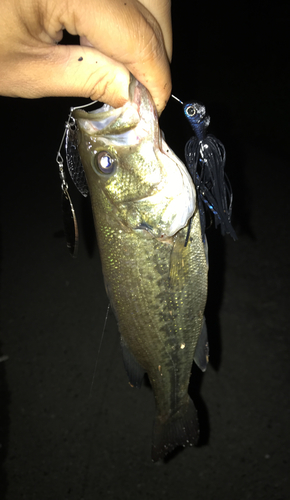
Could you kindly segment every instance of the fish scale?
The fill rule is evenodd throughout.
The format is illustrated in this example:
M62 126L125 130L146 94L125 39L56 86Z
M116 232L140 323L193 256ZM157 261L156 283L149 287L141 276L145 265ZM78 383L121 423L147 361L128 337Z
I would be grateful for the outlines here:
M180 231L173 239L173 244L162 243L154 239L149 239L144 243L136 234L118 233L115 229L106 237L101 226L96 221L100 251L103 256L102 263L106 286L110 283L109 292L110 300L117 317L119 330L129 349L149 377L154 392L159 419L165 420L189 399L187 391L195 349L202 324L207 292L207 265L202 241L200 235L199 214L197 210L193 219L188 246L184 248L184 242L187 232L187 228ZM184 273L180 273L179 261L174 262L175 249L179 253L177 258L183 260ZM126 303L131 304L127 308Z
M78 149L89 188L106 290L118 324L125 365L131 385L140 387L144 371L148 374L156 402L156 415L153 432L152 459L157 460L163 457L177 446L194 445L198 437L198 422L195 408L188 394L188 388L193 358L204 371L207 361L207 340L203 315L207 296L207 251L201 236L199 211L196 202L194 185L186 168L170 149L161 137L156 110L150 95L140 83L132 79L129 89L130 100L120 111L109 107L90 113L78 109L73 113L76 123ZM120 138L116 139L116 123ZM98 161L105 156L105 163Z

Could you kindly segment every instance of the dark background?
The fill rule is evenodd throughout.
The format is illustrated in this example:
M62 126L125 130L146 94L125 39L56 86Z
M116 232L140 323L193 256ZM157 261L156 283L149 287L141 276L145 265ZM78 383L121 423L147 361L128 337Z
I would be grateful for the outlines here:
M105 292L88 202L71 186L70 191L78 215L81 233L79 255L74 261L67 252L63 233L58 172L55 158L70 106L85 102L77 99L44 99L33 101L1 98L1 355L9 357L0 363L0 456L3 466L0 475L0 500L97 499L190 499L287 500L290 496L289 473L290 469L289 322L289 126L288 43L289 18L276 2L183 2L173 1L174 52L172 65L173 93L183 100L194 98L204 102L211 117L211 131L225 144L227 151L227 171L234 189L234 224L239 237L237 243L210 229L210 288L207 313L211 351L211 362L204 376L194 368L191 387L200 418L201 434L199 447L176 453L167 463L152 464L150 454L154 402L151 389L145 385L140 391L129 388L121 357L115 320L110 312L99 356L98 352L108 303ZM178 104L172 99L160 120L168 142L182 159L184 144L192 134Z

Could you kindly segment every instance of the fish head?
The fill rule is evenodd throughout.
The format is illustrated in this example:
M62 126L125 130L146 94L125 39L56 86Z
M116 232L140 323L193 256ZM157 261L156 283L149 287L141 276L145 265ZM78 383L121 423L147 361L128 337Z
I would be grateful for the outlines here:
M172 236L187 224L195 210L196 200L195 189L190 176L185 166L172 151L166 143L159 128L157 112L150 94L142 84L132 77L129 89L129 100L122 108L116 108L106 105L94 111L74 110L73 114L78 132L78 149L89 187L93 210L99 212L99 217L106 216L109 221L117 220L125 231L136 231L145 237L168 238Z

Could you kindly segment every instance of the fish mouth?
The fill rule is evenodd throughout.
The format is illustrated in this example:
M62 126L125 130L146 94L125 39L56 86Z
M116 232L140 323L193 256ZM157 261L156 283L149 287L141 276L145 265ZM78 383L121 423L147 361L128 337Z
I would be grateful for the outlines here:
M147 136L148 133L151 135L155 148L161 149L162 141L162 135L161 131L159 127L159 119L155 104L148 90L137 80L131 74L131 79L129 87L129 98L132 105L137 107L137 111L140 117L140 123L142 123L142 127Z
M122 144L131 146L141 143L144 139L151 138L155 148L161 149L162 139L160 128L159 129L158 114L154 102L148 90L132 75L130 75L129 94L129 101L121 108L115 108L110 107L108 118L112 124L110 128L110 139L114 141L114 137L112 137L113 122L114 118L123 123L123 128L124 130L125 120L127 123L128 132L126 135L126 132L122 134L123 138ZM116 144L120 144L120 134L116 139ZM106 132L104 129L102 133Z
M137 145L150 135L156 149L161 146L162 140L158 123L158 115L152 97L146 88L137 80L131 75L129 87L129 100L123 107L115 108L106 104L99 108L88 112L82 109L75 110L73 114L81 129L90 136L101 136L105 143L112 144L120 146Z

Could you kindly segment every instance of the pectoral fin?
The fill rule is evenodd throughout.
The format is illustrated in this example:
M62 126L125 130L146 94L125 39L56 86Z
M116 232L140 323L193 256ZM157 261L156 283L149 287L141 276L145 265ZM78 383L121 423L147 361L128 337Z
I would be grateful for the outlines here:
M120 341L123 357L124 364L129 380L130 385L134 387L141 388L144 375L145 372L129 349L124 339L121 334ZM105 279L105 286L108 297L110 301L110 304L116 318L118 323L118 318L112 297L112 293L108 284Z
M207 330L205 318L203 318L203 323L201 333L198 340L195 351L194 356L194 360L197 365L203 372L206 370L209 358L209 347L207 334Z
M123 355L123 359L126 371L128 375L130 385L137 388L141 388L144 375L144 370L137 361L133 354L130 351L125 341L121 335L121 346Z

